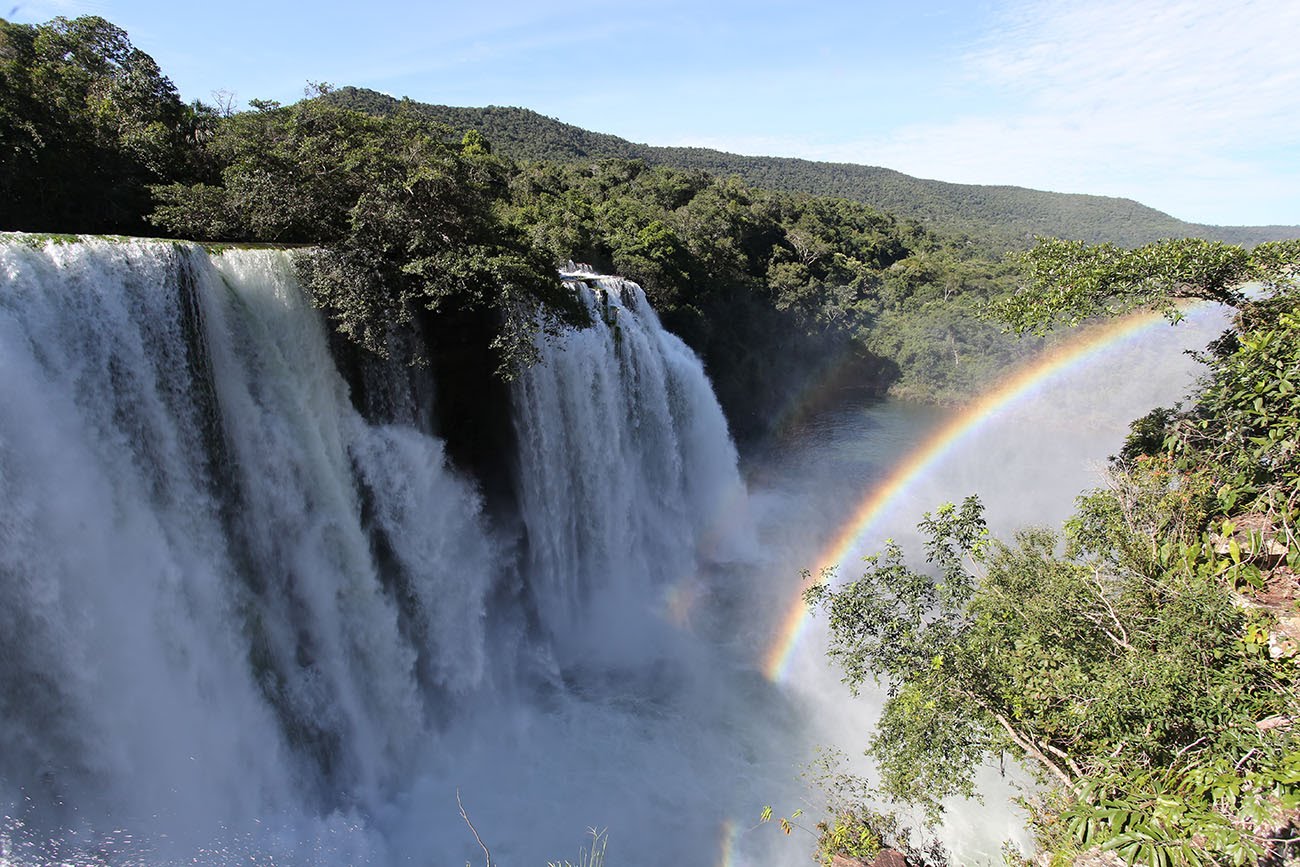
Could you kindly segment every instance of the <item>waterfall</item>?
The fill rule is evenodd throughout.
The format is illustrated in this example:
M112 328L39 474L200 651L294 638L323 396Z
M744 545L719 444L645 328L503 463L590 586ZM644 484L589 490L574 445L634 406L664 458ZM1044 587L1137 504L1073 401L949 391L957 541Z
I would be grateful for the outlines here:
M639 775L681 753L677 727L647 733L639 714L648 701L706 733L720 724L680 656L689 603L707 591L707 576L745 551L744 490L726 425L698 358L661 326L638 286L609 278L564 276L593 312L595 326L540 344L543 362L521 376L512 392L518 454L500 456L515 467L517 514L489 515L474 482L452 467L432 429L434 395L417 370L364 369L366 417L359 413L330 352L325 325L299 289L289 253L263 250L209 253L194 244L85 238L73 243L0 237L0 784L0 861L22 863L233 863L266 857L281 863L388 863L401 852L461 863L477 853L449 798L461 783L524 864L560 839L578 844L591 815L512 822L505 797L485 804L474 782L499 780L536 760L538 731L554 758L600 739L612 755L641 738ZM628 818L653 791L620 774L620 759L594 801L623 797ZM523 809L551 803L546 779L515 785ZM703 810L679 846L691 852L718 821ZM699 735L696 766L715 757Z
M521 375L514 393L519 445L519 496L528 546L525 569L544 623L551 634L593 637L607 654L620 643L642 646L625 615L607 616L654 599L647 589L667 592L690 580L703 560L727 558L743 525L743 487L725 420L698 358L676 337L663 329L640 287L628 281L569 272L565 278L583 298L596 324L591 328L566 333L560 341L543 346L543 362Z
M448 467L439 441L412 426L367 424L354 410L330 356L322 323L298 290L286 253L233 251L211 257L185 244L88 240L70 244L0 243L0 588L0 797L57 826L146 825L171 836L204 836L309 803L316 810L373 810L402 779L406 759L427 737L430 706L476 686L485 669L485 598L501 565L474 486ZM374 548L381 537L389 554L381 570Z

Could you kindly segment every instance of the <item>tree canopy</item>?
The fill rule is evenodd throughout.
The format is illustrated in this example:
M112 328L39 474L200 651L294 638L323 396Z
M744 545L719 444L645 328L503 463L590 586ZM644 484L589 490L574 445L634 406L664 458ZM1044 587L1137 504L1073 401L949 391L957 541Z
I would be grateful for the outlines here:
M1300 226L1228 227L1191 224L1129 199L1043 191L1011 186L959 184L913 177L888 168L783 157L748 156L695 147L657 147L583 129L523 108L496 106L473 108L413 103L420 114L459 130L478 129L499 145L500 152L515 159L584 164L601 159L639 160L650 166L664 166L722 177L736 176L752 187L797 194L844 198L923 223L944 235L965 236L965 242L995 254L1007 249L1025 249L1037 234L1135 246L1168 237L1197 236L1245 244L1300 235ZM392 113L402 101L372 90L343 87L330 96L340 104L378 114Z
M104 18L90 17L0 27L0 228L25 231L155 233L197 240L298 244L301 278L336 327L357 345L382 354L420 348L421 339L392 339L437 315L447 330L490 343L496 369L507 375L535 358L537 332L584 321L584 314L554 278L553 267L575 259L643 283L667 325L704 358L735 433L744 436L765 433L794 395L822 379L824 394L896 392L928 400L961 401L1034 343L1010 341L975 314L1010 283L1018 268L967 237L941 233L854 199L757 188L725 167L693 162L683 168L606 149L591 134L573 139L586 156L561 162L517 161L509 110L456 115L454 131L419 103L312 85L304 101L287 107L253 99L249 111L183 103L156 63ZM473 317L468 333L446 315ZM483 128L462 124L472 114Z
M557 279L550 259L503 219L509 195L508 166L492 155L480 137L467 136L459 145L450 140L446 130L407 116L373 117L311 98L289 107L267 104L224 120L206 145L207 155L221 168L219 184L173 184L153 187L159 204L150 219L175 234L213 240L252 239L313 245L299 256L300 271L311 294L343 333L374 352L387 354L393 333L411 325L419 310L435 312L446 307L488 307L501 316L497 339L503 373L509 374L535 361L534 331L543 327L587 324L587 313Z
M1074 325L1092 316L1121 314L1144 306L1175 314L1178 300L1207 300L1238 307L1249 298L1245 286L1255 281L1275 292L1293 283L1300 260L1300 240L1264 242L1250 250L1232 244L1195 238L1161 241L1129 250L1110 244L1089 245L1078 241L1041 238L1031 250L1020 256L1025 282L1019 291L990 305L992 314L1018 332L1043 332L1058 324Z
M132 45L125 32L102 18L89 16L73 19L57 18L45 25L20 25L0 20L0 198L0 225L37 231L90 232L122 231L141 232L150 203L147 185L175 177L193 177L196 173L193 144L204 135L213 114L203 106L186 106L152 58Z

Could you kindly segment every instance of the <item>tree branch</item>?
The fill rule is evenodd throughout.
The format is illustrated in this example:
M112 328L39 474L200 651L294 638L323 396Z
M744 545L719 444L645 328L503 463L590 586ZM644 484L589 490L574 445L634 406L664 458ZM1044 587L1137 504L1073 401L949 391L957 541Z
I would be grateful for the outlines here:
M1123 649L1132 651L1133 647L1129 643L1127 633L1117 613L1106 596L1104 587L1096 570L1094 570L1090 584L1096 588L1098 598L1106 609L1119 632L1118 637L1105 628L1101 627L1108 636Z
M458 787L456 790L456 797L459 813L471 831L475 839L485 853L486 867L492 867L492 861L489 849L484 843L468 815L462 803Z
M1036 759L1059 779L1070 791L1074 791L1074 781L1063 769L1046 756L1033 741L1018 733L1008 720L1001 714L990 710L990 712L1016 744L1027 753Z
M1039 741L1038 745L1065 761L1076 777L1080 777L1084 776L1083 772L1080 768L1068 754L1048 743Z

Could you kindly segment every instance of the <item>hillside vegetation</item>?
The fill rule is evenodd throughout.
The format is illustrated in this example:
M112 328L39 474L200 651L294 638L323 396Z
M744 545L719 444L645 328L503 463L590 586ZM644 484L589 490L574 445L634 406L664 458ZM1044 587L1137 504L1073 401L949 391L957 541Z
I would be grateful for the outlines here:
M0 165L0 229L53 232L158 232L194 240L300 244L312 248L296 255L304 284L358 357L398 354L418 364L431 360L448 413L462 404L467 418L488 405L502 381L537 357L535 341L583 318L558 287L554 269L573 259L642 283L666 324L703 357L732 427L740 438L762 435L799 394L891 393L938 401L961 401L1041 343L1007 337L979 315L988 301L1015 288L1020 266L1002 254L1026 229L1065 232L1028 207L997 223L988 212L1013 210L994 188L936 185L882 170L639 146L513 109L442 109L352 88L315 87L295 106L251 99L249 111L229 112L197 102L186 106L156 64L111 23L93 16L35 26L0 22L0 137L13 157ZM886 209L864 185L870 176L898 186L898 213ZM949 188L969 194L980 206L960 212ZM905 214L929 209L934 224ZM496 385L472 382L496 372ZM1044 202L1070 200L1032 192Z
M985 762L1011 755L1037 776L1039 786L1027 801L1043 858L1011 864L1247 865L1295 863L1300 805L1300 619L1296 615L1300 534L1300 242L1263 244L1250 251L1211 242L1176 241L1133 252L1052 242L1035 249L1025 299L1003 308L1018 328L1091 307L1214 297L1238 307L1236 325L1205 353L1207 374L1185 405L1156 410L1135 423L1121 453L1112 458L1105 486L1082 496L1062 538L1048 529L1024 529L1011 541L990 539L977 498L924 516L926 570L917 571L894 543L866 562L866 574L841 586L816 585L808 597L830 617L831 651L852 690L877 681L888 695L868 750L881 771L877 794L940 815L945 797L976 795L975 774ZM851 831L872 816L860 810L837 819ZM853 834L821 838L828 855L845 854L838 840ZM1098 848L1116 860L1096 861Z
M1104 210L1105 199L933 184L879 169L640 148L508 108L438 118L438 108L323 85L290 107L260 100L239 114L181 102L170 80L110 22L93 16L36 26L0 24L0 230L162 233L191 239L292 244L302 285L337 330L336 353L366 413L365 372L378 356L427 366L435 382L441 434L456 465L474 468L491 496L513 436L506 383L556 329L582 327L590 318L557 278L555 266L575 258L641 281L666 322L703 356L733 427L756 434L811 384L903 390L931 398L970 393L1042 338L1017 343L982 318L990 310L1022 332L1144 306L1175 312L1178 299L1207 298L1237 306L1237 326L1206 353L1208 376L1185 405L1156 410L1136 423L1103 488L1083 496L1063 538L1035 529L1003 544L989 539L977 499L926 516L928 572L920 572L892 545L854 583L810 593L831 618L833 652L853 689L877 679L889 696L870 748L880 762L880 793L939 813L945 796L970 794L980 764L1010 754L1040 776L1034 818L1042 849L1062 865L1099 846L1132 865L1280 863L1300 822L1300 620L1295 618L1300 542L1300 242L1257 243L1252 250L1204 238L1138 245L1156 234L1187 234L1141 206ZM822 855L860 855L884 839L866 812L842 814L823 828ZM873 174L912 190L901 206L932 209L939 229L856 198L854 183ZM1109 242L1048 241L1017 257L993 255L1026 227ZM800 187L842 172L834 197ZM722 167L745 164L774 174L765 182Z
M1173 237L1200 237L1247 245L1269 240L1300 237L1300 226L1224 227L1188 223L1129 199L1039 191L1015 186L968 185L916 178L887 168L780 157L743 156L704 148L659 147L634 143L612 135L593 132L518 107L469 108L434 105L407 101L403 109L462 130L478 129L502 152L515 159L569 162L606 158L637 159L646 163L707 172L722 177L736 175L752 186L766 189L847 198L948 233L966 234L977 241L1015 248L1027 247L1036 235L1131 246ZM369 90L343 87L329 96L336 104L372 113L395 113L403 101Z
M131 45L126 33L100 17L88 17L36 25L0 24L0 139L15 157L0 164L0 230L146 234L206 241L295 244L303 282L357 359L394 355L433 366L443 410L459 420L490 412L503 381L537 358L535 341L583 319L560 288L554 268L574 259L644 284L663 321L703 357L733 429L740 438L763 434L795 396L813 389L829 395L893 391L933 400L960 400L1036 343L1015 342L975 315L982 304L1011 285L1015 269L965 240L850 199L764 189L735 177L617 157L559 161L513 159L508 130L504 148L476 128L462 132L437 121L420 105L319 85L293 106L252 99L249 111L229 112L199 103L185 105L152 59ZM489 464L490 437L466 441Z

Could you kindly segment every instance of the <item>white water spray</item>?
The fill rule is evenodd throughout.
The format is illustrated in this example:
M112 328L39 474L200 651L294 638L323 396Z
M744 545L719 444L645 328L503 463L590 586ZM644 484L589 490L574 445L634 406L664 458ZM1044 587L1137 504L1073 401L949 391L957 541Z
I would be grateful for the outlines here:
M596 326L568 334L556 345L545 347L544 362L523 374L516 388L515 413L520 443L519 492L528 548L524 568L547 630L553 635L579 639L585 651L623 652L629 661L646 658L646 637L629 618L609 618L610 612L644 605L690 581L706 560L733 557L744 520L745 497L726 423L697 358L679 339L663 330L639 286L616 278L581 280L570 279L596 321Z
M87 241L35 250L19 242L0 246L5 287L0 302L0 475L0 580L5 596L0 633L0 772L8 802L28 821L95 834L117 827L143 829L181 848L307 816L375 809L404 778L404 761L428 736L425 703L475 684L485 665L484 597L497 567L473 488L447 469L439 443L412 429L372 427L355 414L330 357L319 318L302 302L285 254L232 252L211 260L198 249L169 244ZM371 548L374 531L391 539L396 562L381 576ZM376 502L368 527L359 504L364 494Z

